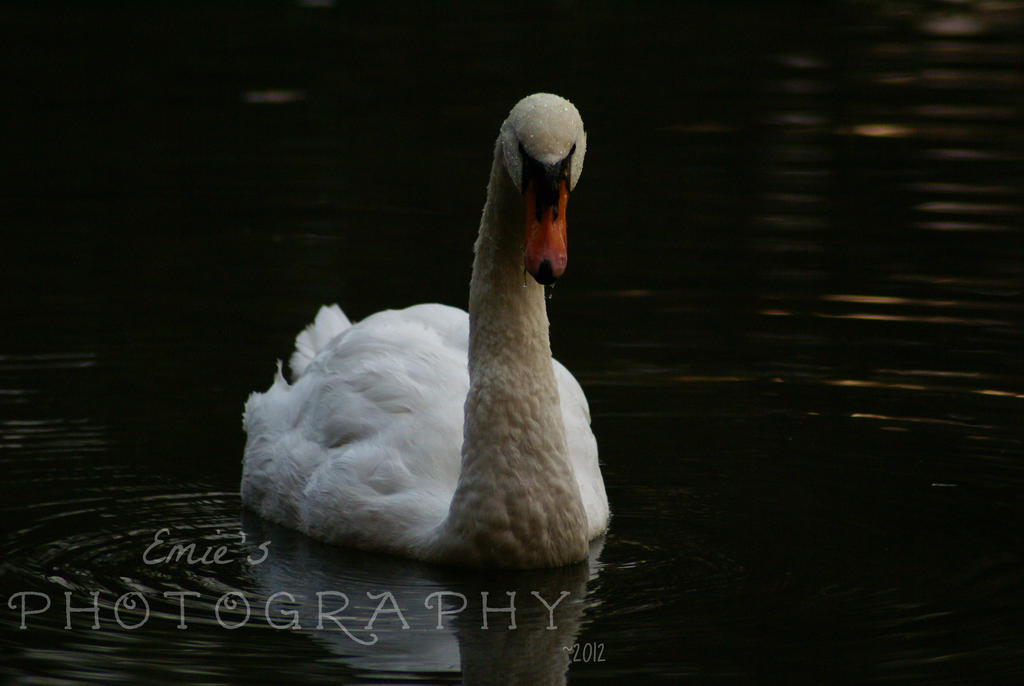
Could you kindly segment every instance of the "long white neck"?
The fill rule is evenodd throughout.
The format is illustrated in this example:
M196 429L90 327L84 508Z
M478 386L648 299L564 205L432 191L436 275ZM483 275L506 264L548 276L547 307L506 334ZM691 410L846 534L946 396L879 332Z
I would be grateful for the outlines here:
M488 192L476 245L469 304L470 326L469 355L470 388L466 402L461 474L444 527L444 539L465 562L491 566L554 566L584 559L587 552L587 525L577 483L568 459L565 432L551 357L543 287L523 272L524 202L508 176L500 144L496 145Z

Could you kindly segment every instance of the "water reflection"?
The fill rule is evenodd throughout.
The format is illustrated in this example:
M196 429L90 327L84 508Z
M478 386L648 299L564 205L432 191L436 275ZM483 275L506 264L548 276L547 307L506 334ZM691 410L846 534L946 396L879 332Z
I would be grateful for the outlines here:
M311 637L356 670L369 673L461 674L464 683L565 683L585 608L594 603L586 595L586 582L596 571L601 542L592 545L590 563L552 570L495 574L478 574L328 547L251 516L242 523L250 541L270 540L273 553L265 563L250 568L261 601L286 590L291 613ZM322 619L321 615L343 606L344 629ZM280 625L289 619L274 617ZM319 596L326 591L336 592L330 596Z
M76 661L76 673L117 681L132 673L109 661L144 651L149 638L160 637L164 650L224 641L232 631L248 632L254 650L273 633L272 647L286 634L316 643L351 675L459 679L464 683L563 683L577 648L583 613L596 602L587 594L587 583L598 575L601 541L592 546L590 563L553 570L488 574L453 570L326 546L247 514L239 525L237 494L209 492L165 492L156 484L120 489L116 502L108 495L36 504L32 524L17 531L5 546L0 578L10 591L0 628L24 632L31 645L66 644L57 651L34 649L20 654L19 663L48 669L81 649L107 656L105 661ZM172 667L177 674L225 675L225 666L199 663ZM244 655L225 660L229 669L245 669ZM316 664L294 668L293 673L316 672Z

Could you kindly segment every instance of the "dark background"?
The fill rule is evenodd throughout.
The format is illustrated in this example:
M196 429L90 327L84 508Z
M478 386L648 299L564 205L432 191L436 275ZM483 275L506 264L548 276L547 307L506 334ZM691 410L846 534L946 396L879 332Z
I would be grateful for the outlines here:
M590 401L614 518L594 567L576 640L603 643L607 662L571 665L570 682L638 675L700 681L1014 683L1024 671L1024 563L1021 544L1024 287L1024 6L1016 2L719 3L383 4L283 3L12 4L0 8L0 43L6 69L0 191L4 307L0 343L1 674L17 681L240 680L267 674L290 681L393 678L458 679L458 668L425 674L378 651L360 664L307 636L203 626L180 634L167 622L131 632L110 629L109 604L128 588L258 589L242 570L147 569L139 556L161 526L210 542L239 527L240 411L247 394L264 388L319 304L337 301L352 318L425 300L465 307L473 242L498 125L520 96L544 89L573 99L588 126L587 166L570 208L571 267L550 301L553 350L581 382ZM105 593L104 631L63 630L62 592L86 605L93 589ZM6 598L33 588L54 597L54 608L23 632ZM315 547L298 558L338 576L346 555ZM388 561L370 562L364 580L392 574Z

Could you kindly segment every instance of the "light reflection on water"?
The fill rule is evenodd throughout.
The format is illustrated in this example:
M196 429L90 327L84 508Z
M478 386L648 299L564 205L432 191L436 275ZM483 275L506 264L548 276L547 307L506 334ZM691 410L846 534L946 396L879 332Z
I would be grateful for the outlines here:
M465 12L462 20L348 17L337 7L211 17L235 27L218 49L193 31L196 18L78 16L114 43L144 26L175 25L195 49L190 63L153 36L159 55L138 54L141 72L87 51L81 71L66 69L70 55L18 43L26 58L14 83L59 79L15 99L20 124L52 135L13 138L4 219L22 233L8 245L10 297L0 351L2 675L14 681L356 680L493 681L577 681L639 676L757 681L1014 682L1024 660L1021 516L1024 306L1021 4L849 4L841 17L811 14L798 31L781 11L647 8L628 32L611 10L571 11L572 49L558 58L574 78L550 86L576 99L588 123L592 148L573 208L573 262L551 301L553 347L588 392L614 514L611 529L589 566L543 573L474 575L331 549L241 515L238 496L241 402L261 386L319 302L339 300L355 317L426 298L461 305L495 120L522 91L534 90L546 47L524 57L520 76L501 59L476 57L478 35L505 46L516 18ZM414 627L407 633L388 616L377 648L308 628L309 598L330 587L353 592L352 625L363 625L372 606L363 590L393 590ZM478 606L437 633L422 599L440 589L474 597L516 590L524 603L520 632L480 632ZM223 629L215 600L236 589L256 605L278 589L295 591L305 630ZM230 548L234 563L146 565L142 555L162 527L177 541ZM150 621L133 632L114 625L115 602L133 590L151 601ZM47 593L54 605L22 631L8 601L19 590ZM558 630L548 632L529 591L572 591ZM418 49L422 63L469 70L478 90L405 66ZM64 591L79 608L98 590L103 630L82 612L65 631ZM604 662L571 662L563 643L603 645ZM239 561L262 539L273 542L266 567ZM188 631L167 591L187 591ZM50 19L25 12L11 26L47 26ZM115 85L83 92L98 69ZM436 102L446 102L433 120L412 102ZM607 86L626 73L630 98ZM239 605L221 608L229 623L244 617ZM141 608L119 607L126 622L142 619ZM137 92L158 73L159 92Z

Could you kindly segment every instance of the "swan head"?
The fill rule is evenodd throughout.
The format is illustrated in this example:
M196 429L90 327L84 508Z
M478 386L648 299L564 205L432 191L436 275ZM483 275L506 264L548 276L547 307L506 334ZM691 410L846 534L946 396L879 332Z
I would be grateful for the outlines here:
M500 135L501 147L507 172L515 187L523 196L525 207L524 267L540 284L551 284L564 273L567 261L566 208L568 197L579 179L586 150L586 137L579 111L567 100L554 94L538 93L526 97L517 103L502 126Z

